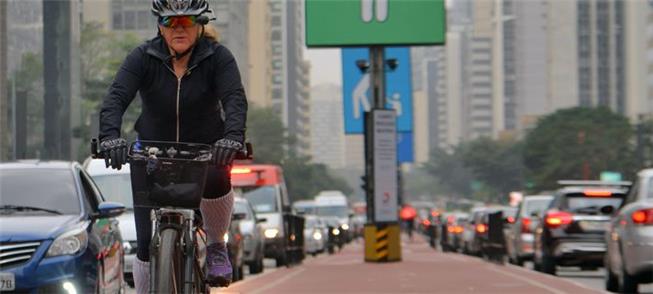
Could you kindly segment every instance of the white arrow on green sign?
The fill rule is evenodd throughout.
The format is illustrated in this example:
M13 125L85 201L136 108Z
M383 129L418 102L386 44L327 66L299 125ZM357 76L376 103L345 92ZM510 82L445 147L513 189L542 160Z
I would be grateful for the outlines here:
M445 5L444 0L306 0L306 46L311 47L326 47L387 45L442 45L445 41L446 24Z

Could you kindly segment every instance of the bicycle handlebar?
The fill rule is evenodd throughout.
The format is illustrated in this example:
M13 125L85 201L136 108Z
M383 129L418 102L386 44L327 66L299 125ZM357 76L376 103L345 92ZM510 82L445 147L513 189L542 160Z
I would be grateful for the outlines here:
M169 158L174 158L178 155L182 158L193 158L204 157L201 159L210 160L212 156L216 151L216 147L206 144L202 144L178 142L148 141L137 141L129 144L128 160L135 157L140 158L148 157L146 155L165 155ZM246 142L242 150L236 153L235 160L253 160L253 149L250 142ZM101 159L105 158L105 153L99 150L99 140L96 138L91 138L91 156L95 159ZM141 150L138 148L133 148L137 145L149 144L155 144L146 150ZM199 150L183 150L183 147L194 148ZM161 147L166 145L170 148L151 148L154 147ZM179 150L175 149L174 146L177 146ZM201 150L202 146L205 150Z

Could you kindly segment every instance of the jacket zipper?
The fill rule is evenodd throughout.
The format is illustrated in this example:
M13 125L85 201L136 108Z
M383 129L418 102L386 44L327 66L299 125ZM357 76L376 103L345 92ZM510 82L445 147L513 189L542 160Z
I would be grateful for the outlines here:
M179 142L180 138L180 119L179 115L180 101L180 90L182 77L178 78L178 83L176 101L176 142Z

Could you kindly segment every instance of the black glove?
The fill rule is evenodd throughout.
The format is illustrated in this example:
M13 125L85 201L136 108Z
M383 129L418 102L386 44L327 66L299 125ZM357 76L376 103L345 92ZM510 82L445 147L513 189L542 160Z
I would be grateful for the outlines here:
M228 166L232 165L234 159L237 152L243 149L243 144L237 141L233 140L224 138L219 140L214 144L215 150L214 155L212 159L214 164L221 166Z
M109 139L105 140L100 143L100 151L104 154L105 162L107 169L110 165L114 169L120 170L122 166L127 162L128 148L126 140L121 138L114 139Z

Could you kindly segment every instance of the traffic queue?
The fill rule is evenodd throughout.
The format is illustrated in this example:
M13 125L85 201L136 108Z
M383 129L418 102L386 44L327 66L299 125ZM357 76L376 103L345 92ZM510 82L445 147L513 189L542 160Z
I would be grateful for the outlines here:
M454 252L480 257L499 264L509 263L520 266L532 265L534 270L553 275L557 274L561 267L577 267L584 271L590 271L605 267L605 289L612 292L636 293L639 285L653 282L653 169L641 170L635 182L589 181L558 181L559 188L551 192L524 196L516 206L486 205L473 207L467 211L443 211L432 205L427 215L419 220L417 226L430 242L431 246L444 252Z

